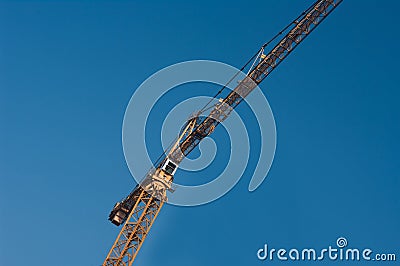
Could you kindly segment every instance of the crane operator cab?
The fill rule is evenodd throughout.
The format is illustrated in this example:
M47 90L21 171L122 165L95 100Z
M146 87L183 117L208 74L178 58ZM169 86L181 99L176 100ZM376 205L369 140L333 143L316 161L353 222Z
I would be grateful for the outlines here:
M168 174L172 176L174 175L177 169L177 164L176 164L172 161L169 159L167 159L164 164L163 164L161 169Z

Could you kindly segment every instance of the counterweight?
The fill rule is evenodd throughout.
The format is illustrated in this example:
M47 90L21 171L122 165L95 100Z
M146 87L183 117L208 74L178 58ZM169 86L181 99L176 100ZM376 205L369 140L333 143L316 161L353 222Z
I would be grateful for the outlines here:
M110 214L109 218L114 224L119 225L125 223L105 260L103 265L132 265L154 221L167 198L167 191L172 191L171 186L175 172L179 164L202 140L213 132L216 126L227 118L235 107L283 61L342 1L343 0L321 0L316 2L296 19L288 28L288 32L268 54L264 55L265 44L261 49L247 75L226 97L213 106L208 115L199 112L196 116L190 118L175 144L166 154L162 161L148 172L142 182L122 201L116 204Z

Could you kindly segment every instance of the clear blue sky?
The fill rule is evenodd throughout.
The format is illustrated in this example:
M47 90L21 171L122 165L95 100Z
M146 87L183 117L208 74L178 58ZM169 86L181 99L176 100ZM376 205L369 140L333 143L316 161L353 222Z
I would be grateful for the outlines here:
M264 43L313 1L206 1L182 1L41 1L0 1L0 14L0 265L62 266L101 265L119 230L107 221L108 214L114 203L128 193L134 185L123 156L121 134L124 111L133 92L148 76L168 65L186 60L201 59L217 60L239 67ZM265 243L277 247L310 247L319 248L332 245L339 236L345 236L351 246L398 253L400 234L399 166L400 134L399 50L398 1L345 1L261 86L268 99L276 119L278 138L276 157L267 179L258 190L249 194L247 187L256 162L250 164L244 176L235 188L224 197L211 204L192 208L166 206L161 212L137 259L137 265L278 265L283 263L257 261L255 253ZM222 155L208 171L218 169L223 160ZM201 175L182 173L180 177L202 179ZM205 88L206 96L214 92ZM309 265L297 261L294 265Z

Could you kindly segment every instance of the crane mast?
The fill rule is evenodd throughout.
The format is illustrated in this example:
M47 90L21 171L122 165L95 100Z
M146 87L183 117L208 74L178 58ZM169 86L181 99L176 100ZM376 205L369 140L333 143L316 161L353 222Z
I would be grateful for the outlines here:
M166 155L157 166L150 169L141 183L123 200L115 205L109 216L109 220L117 226L124 224L102 266L119 265L132 265L150 229L162 206L167 200L167 191L173 191L172 187L173 177L180 163L203 139L211 134L219 123L223 122L237 105L281 63L342 1L343 0L319 0L299 16L290 26L287 33L273 48L268 54L264 54L265 45L261 47L260 51L257 55L254 62L245 78L239 82L237 86L226 97L215 104L209 114L205 115L200 112L190 118L172 148L164 154Z

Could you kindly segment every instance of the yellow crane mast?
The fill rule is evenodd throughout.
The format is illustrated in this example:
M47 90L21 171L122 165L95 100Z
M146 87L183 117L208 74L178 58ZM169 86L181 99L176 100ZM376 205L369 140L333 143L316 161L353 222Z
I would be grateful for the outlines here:
M254 59L254 62L245 78L223 99L213 106L207 116L202 110L188 120L177 141L158 165L149 170L142 182L123 200L115 205L109 216L109 221L118 226L124 223L102 266L132 265L150 229L162 206L167 200L167 191L172 191L172 184L174 175L181 161L199 144L201 140L210 135L218 124L225 120L236 106L281 63L342 1L343 0L318 0L285 28L286 34L269 53L264 54L264 49L267 44L263 45L253 58L249 62Z

